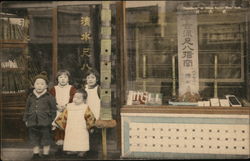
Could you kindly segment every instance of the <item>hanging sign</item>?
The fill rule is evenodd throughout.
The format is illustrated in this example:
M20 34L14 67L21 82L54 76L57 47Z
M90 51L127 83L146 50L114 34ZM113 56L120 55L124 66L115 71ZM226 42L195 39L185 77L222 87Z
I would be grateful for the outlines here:
M81 28L82 32L80 36L80 40L81 39L83 43L81 49L80 57L81 59L81 63L80 68L83 73L88 71L89 70L93 68L91 67L93 63L91 63L93 59L93 49L92 51L93 45L93 41L91 31L91 22L90 13L90 9L91 8L87 7L85 9L89 12L83 13L82 13L80 21Z
M179 81L179 96L180 96L188 92L193 93L191 94L198 93L199 89L199 80L198 59L198 55L197 24L197 15L189 14L180 14L177 16L178 38L178 59Z

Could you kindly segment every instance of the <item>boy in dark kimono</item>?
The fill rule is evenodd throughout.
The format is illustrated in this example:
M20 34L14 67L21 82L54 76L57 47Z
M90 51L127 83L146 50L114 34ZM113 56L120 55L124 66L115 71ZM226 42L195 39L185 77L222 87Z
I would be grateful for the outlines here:
M51 124L54 119L55 119L57 107L56 108L56 103L55 99L51 94L47 92L47 87L48 81L47 74L46 72L42 72L42 73L36 76L34 80L34 88L33 92L29 95L27 100L26 107L23 118L23 120L28 128L28 132L31 143L33 146L33 155L32 159L36 159L40 158L39 153L39 146L43 146L43 153L42 157L44 158L48 158L50 149L51 139L52 141L51 134Z

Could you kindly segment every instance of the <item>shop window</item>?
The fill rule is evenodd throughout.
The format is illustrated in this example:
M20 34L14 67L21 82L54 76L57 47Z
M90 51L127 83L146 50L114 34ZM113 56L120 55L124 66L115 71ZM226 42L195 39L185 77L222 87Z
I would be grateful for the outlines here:
M50 80L52 81L52 9L50 8L27 8L27 18L28 16L30 22L29 25L29 59L28 63L29 69L29 79L33 80L35 76L43 71L46 71ZM31 82L30 87L31 89L33 85ZM51 83L48 85L52 87Z
M40 44L35 43L31 43L29 46L29 59L28 63L29 67L29 78L33 81L30 81L33 82L34 77L39 73L43 71L46 71L50 77L51 80L52 74L52 62L51 58L52 52L52 48L51 44L44 43ZM31 83L30 86L33 86L33 84Z
M131 2L126 2L126 45L127 49L125 55L128 61L125 64L125 78L126 87L127 105L135 105L139 104L150 105L157 105L170 104L170 102L192 102L197 103L199 101L208 101L212 98L226 99L226 95L233 95L237 97L243 106L249 106L249 68L249 53L247 46L249 43L248 32L249 24L247 18L248 4L242 3L235 3L235 1L221 1L220 3L216 1L191 1L187 2L179 1L152 1L143 3ZM197 66L195 75L191 72L183 74L181 69L187 68L191 66ZM193 22L193 32L187 29L183 30L180 26ZM191 90L187 88L184 94L181 94L183 81L186 86L190 84ZM194 15L190 20L184 19L179 21L179 19L188 15ZM181 68L180 64L183 58L187 58L189 62L185 61ZM198 79L196 86L192 81L194 77ZM191 91L194 86L199 89L195 92ZM135 21L143 16L147 17L140 21ZM193 59L195 51L197 54L197 60ZM196 46L195 50L186 44ZM183 34L191 36L183 38ZM202 104L202 106L211 106ZM190 51L187 52L188 46ZM183 50L182 55L179 53ZM180 41L183 41L181 46ZM228 6L227 8L222 6Z
M101 5L89 5L85 5L71 6L62 6L58 7L58 61L58 68L68 70L71 74L71 82L75 87L79 88L83 85L84 77L84 73L90 69L94 69L100 72L99 66L100 58L99 56L100 52L100 43L98 43L100 36L100 32L99 32L101 25L100 19L100 15Z

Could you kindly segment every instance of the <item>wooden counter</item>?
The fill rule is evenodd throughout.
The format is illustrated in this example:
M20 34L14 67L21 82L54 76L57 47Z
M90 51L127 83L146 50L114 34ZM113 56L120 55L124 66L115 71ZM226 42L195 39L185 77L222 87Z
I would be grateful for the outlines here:
M249 136L249 123L250 107L214 107L168 106L139 106L125 106L121 108L122 146L122 157L125 158L172 159L236 159L249 158L249 151L250 147Z

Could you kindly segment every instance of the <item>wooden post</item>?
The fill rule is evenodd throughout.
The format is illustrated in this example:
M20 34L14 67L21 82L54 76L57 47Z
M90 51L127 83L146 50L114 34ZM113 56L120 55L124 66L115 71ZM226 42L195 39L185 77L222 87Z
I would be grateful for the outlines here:
M214 68L214 98L217 98L218 96L218 91L217 76L218 71L217 66L218 62L217 57L217 55L215 55Z
M58 59L57 61L58 53L58 39L57 34L58 36L58 32L57 25L58 27L57 18L57 6L54 6L52 10L52 80L55 80L55 78L57 71L57 67L58 61L57 63Z
M246 86L247 88L246 93L247 91L246 95L249 101L250 99L250 46L249 48L250 44L250 38L249 34L250 30L250 13L249 11L246 15L246 22L249 22L247 23L246 24L246 38L245 40L247 41L246 45L247 43L246 48L246 56L247 64L248 68L246 68L247 71L246 74L247 72L246 79L247 77L246 81L247 79Z
M143 58L143 91L146 92L146 84L147 70L147 64L146 66L147 61L147 57L144 53Z
M106 129L109 128L114 128L116 125L116 121L114 120L96 120L95 125L97 128L101 128L102 130L102 159L107 159L107 133L106 135L107 131Z
M106 128L102 128L102 159L107 159L107 143L106 132Z
M117 87L117 95L116 104L117 114L116 119L118 123L118 125L116 129L117 135L117 149L120 150L121 150L121 126L120 121L121 123L120 109L125 102L125 92L124 92L126 88L125 89L124 77L125 61L123 61L124 59L124 45L126 38L124 33L125 31L125 19L124 21L125 15L125 2L123 1L120 1L116 2L116 8L117 17L116 24L117 28L116 28L117 52L118 50L117 57L117 68L116 73Z
M111 31L111 15L110 2L106 1L102 1L101 20L101 36L102 34L101 41L101 52L100 54L101 58L100 63L101 61L101 67L100 71L101 79L100 78L101 84L101 88L102 86L101 93L100 97L101 99L101 103L100 120L112 120L111 99L111 86L110 88L111 82ZM102 129L102 159L107 159L107 146L106 129L104 126Z
M176 97L176 79L175 64L175 55L173 55L172 58L172 84L173 82L172 89L172 96L175 97Z

